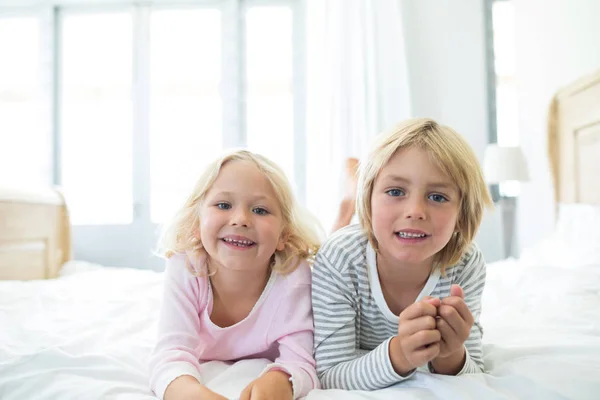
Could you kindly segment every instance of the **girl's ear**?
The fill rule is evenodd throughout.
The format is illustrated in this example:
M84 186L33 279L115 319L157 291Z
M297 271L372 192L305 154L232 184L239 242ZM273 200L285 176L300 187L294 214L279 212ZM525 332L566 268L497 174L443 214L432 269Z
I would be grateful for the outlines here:
M283 232L280 236L280 238L277 244L276 249L278 251L283 251L289 238L289 233L285 232Z

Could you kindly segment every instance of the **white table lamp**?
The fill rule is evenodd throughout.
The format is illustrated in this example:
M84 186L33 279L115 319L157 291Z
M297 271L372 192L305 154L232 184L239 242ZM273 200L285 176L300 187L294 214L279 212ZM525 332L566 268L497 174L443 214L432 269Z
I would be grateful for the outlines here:
M524 155L520 147L514 146L510 147L506 146L499 146L495 144L490 144L486 149L483 168L486 181L491 184L496 184L511 181L529 181L529 176L528 169Z
M490 144L486 149L484 159L483 170L486 181L490 184L496 184L510 182L521 182L529 180L529 174L525 157L520 147L514 146L500 146L496 144ZM512 245L516 242L516 197L501 196L499 201L502 214L504 239L505 256L509 257L513 255Z

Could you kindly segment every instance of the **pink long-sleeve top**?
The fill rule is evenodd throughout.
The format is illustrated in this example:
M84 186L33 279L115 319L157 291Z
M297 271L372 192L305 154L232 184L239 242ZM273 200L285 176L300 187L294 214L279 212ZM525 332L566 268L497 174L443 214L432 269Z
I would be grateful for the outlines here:
M306 262L301 263L295 271L287 275L272 273L261 296L247 317L234 325L223 328L216 325L210 319L213 303L213 296L208 278L193 276L186 267L186 255L178 254L169 258L166 263L164 296L160 315L158 339L150 360L150 386L159 398L163 399L166 388L176 378L183 375L191 375L203 383L199 369L200 363L214 360L233 361L249 358L265 358L272 361L262 373L272 369L282 370L290 374L293 387L294 399L305 396L311 389L318 387L319 383L315 370L315 363L313 355L313 340L314 328L311 303L311 270ZM197 264L202 265L203 260L198 260Z

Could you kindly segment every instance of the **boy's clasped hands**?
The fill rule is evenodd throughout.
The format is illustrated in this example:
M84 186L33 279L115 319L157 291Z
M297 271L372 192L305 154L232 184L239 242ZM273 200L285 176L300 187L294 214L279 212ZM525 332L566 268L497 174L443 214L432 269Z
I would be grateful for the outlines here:
M456 375L462 369L466 356L464 343L469 336L474 319L464 300L464 293L460 285L451 285L450 296L440 300L429 296L418 302L412 304L400 313L399 318L398 335L391 339L389 351L393 367L399 375L406 376L416 368L431 362L431 366L436 373Z

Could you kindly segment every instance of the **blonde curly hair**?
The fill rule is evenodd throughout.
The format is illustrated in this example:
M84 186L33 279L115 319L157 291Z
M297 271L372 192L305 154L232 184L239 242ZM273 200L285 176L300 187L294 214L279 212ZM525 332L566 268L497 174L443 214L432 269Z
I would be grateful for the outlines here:
M169 224L165 226L160 240L158 253L168 258L177 253L186 253L188 257L187 267L193 275L200 276L208 273L194 268L188 258L198 259L207 255L198 234L201 218L200 207L207 193L215 181L222 167L226 164L233 161L248 161L254 163L273 187L278 202L281 209L284 228L282 234L285 239L285 246L283 250L276 250L273 256L271 267L274 271L284 274L294 271L303 260L312 262L321 242L322 230L317 220L297 202L293 194L290 183L284 173L278 165L262 155L245 150L234 150L226 153L209 164L196 183L192 192ZM215 274L215 269L207 275Z

